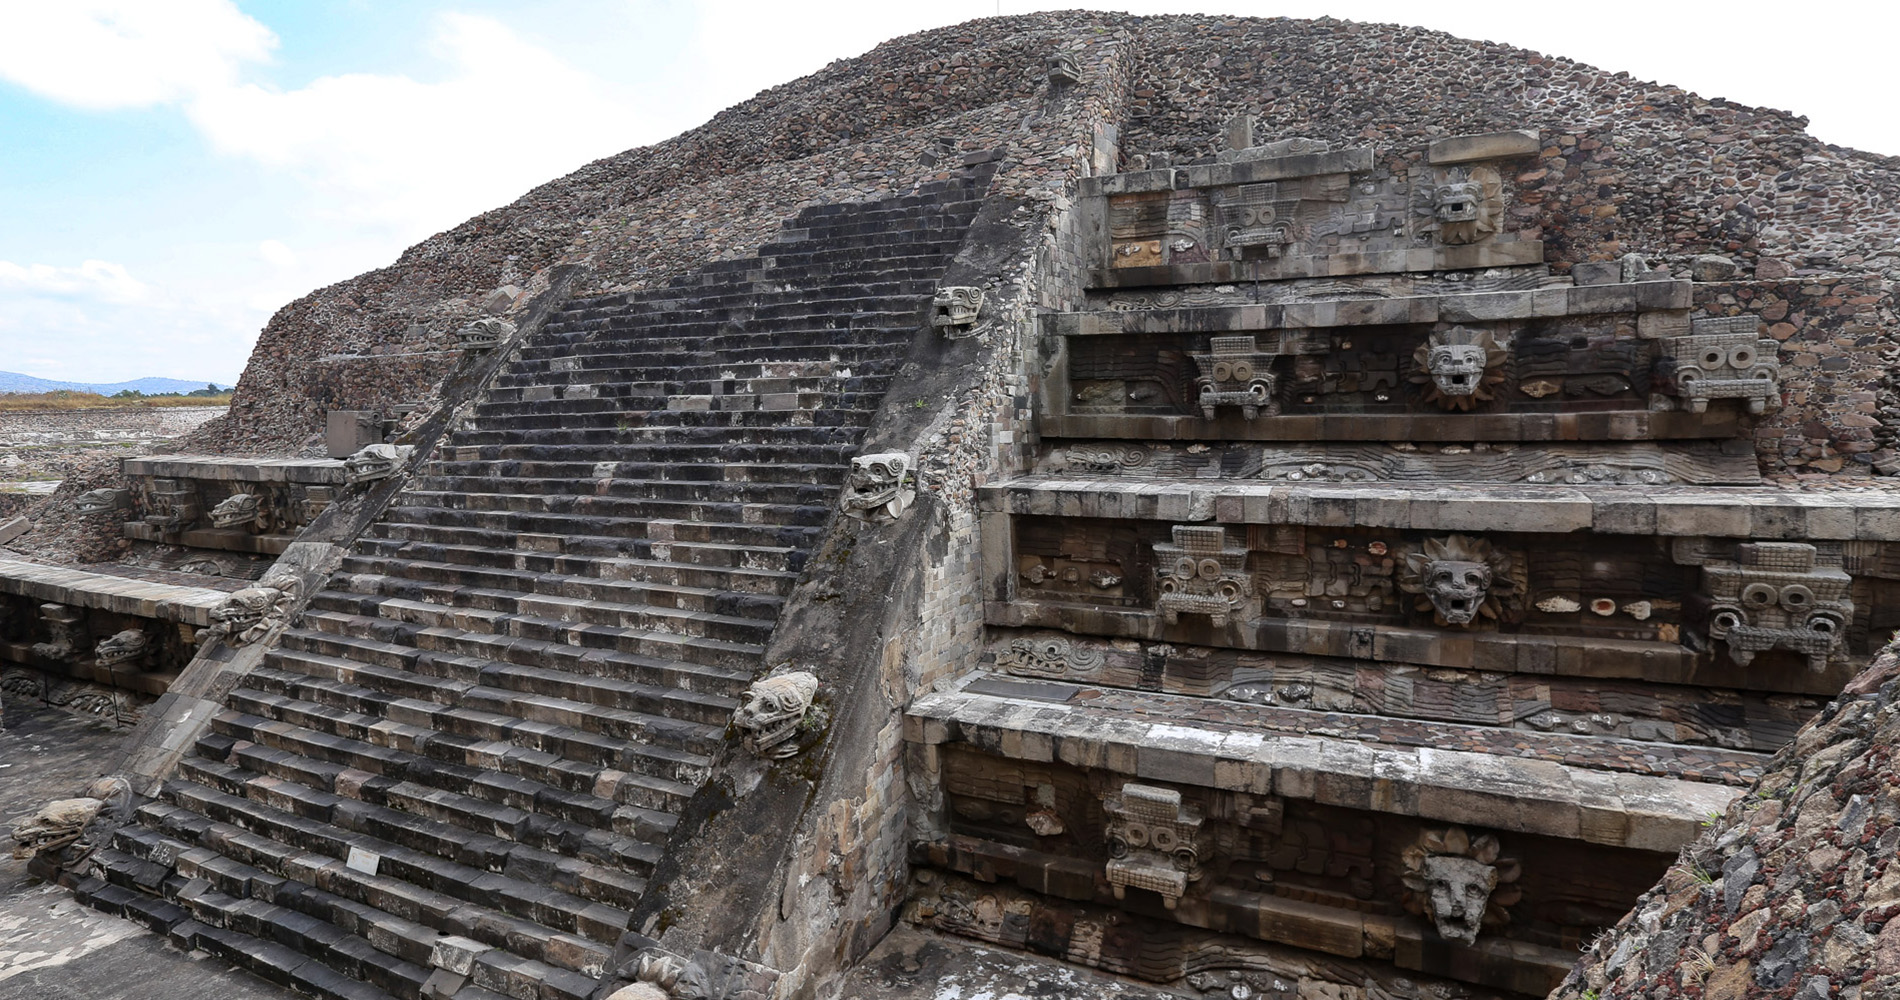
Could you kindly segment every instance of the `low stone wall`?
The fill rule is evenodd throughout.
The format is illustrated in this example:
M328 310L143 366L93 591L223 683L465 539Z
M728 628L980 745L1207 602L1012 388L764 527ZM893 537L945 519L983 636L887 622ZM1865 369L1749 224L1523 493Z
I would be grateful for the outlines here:
M175 437L189 433L226 410L223 406L202 407L132 407L105 409L23 411L0 412L0 445L47 445L101 442L151 441Z

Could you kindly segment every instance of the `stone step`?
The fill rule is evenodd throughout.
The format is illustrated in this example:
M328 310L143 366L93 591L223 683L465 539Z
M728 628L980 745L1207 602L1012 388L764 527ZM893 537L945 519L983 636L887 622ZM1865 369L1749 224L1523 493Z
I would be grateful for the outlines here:
M650 741L640 742L571 725L513 717L479 707L507 704L517 698L512 692L491 688L467 706L445 705L416 698L396 698L373 689L286 671L276 671L259 679L257 687L238 687L227 701L231 712L366 744L407 751L453 763L480 765L495 758L524 756L509 748L552 755L582 764L639 774L690 785L703 777L711 757L690 748L711 749L706 725L665 719L648 729ZM628 829L646 829L656 822L651 817L628 814ZM517 775L553 786L538 773L517 771ZM240 720L221 719L217 728L238 727ZM601 709L590 718L598 723L613 710ZM225 734L242 740L255 738L232 731ZM265 689L271 685L289 693Z
M555 496L580 500L593 497L655 502L794 505L830 508L836 505L842 475L833 482L777 482L717 479L646 479L626 474L613 462L602 467L588 471L605 473L599 477L522 479L433 473L426 469L412 481L412 493L506 496Z
M431 656L450 659L465 657L669 687L689 691L737 697L749 686L756 664L735 668L721 665L526 638L462 633L447 629L411 630L407 636L421 644L401 644L365 633L349 633L335 629L301 628L284 632L284 643L300 649L412 670ZM353 618L320 611L318 615L351 623Z
M813 294L813 289L764 285L742 280L736 280L722 285L677 286L571 300L552 316L543 330L560 330L576 320L617 317L642 308L665 309L682 309L694 304L716 307L742 303L779 304L805 300ZM827 285L823 294L864 298L898 298L930 296L937 282L931 277L880 280L837 281ZM531 347L541 346L538 340Z
M725 668L737 676L755 664L763 648L759 645L627 627L572 623L526 615L511 616L496 625L505 631L493 632L394 621L389 619L310 608L302 614L305 626L342 636L364 636L401 645L467 655L488 655L526 642L540 647L564 645L589 652L617 653ZM506 654L492 658L514 659Z
M686 542L767 548L807 546L813 542L823 525L787 525L761 521L729 521L670 518L632 519L600 514L431 507L403 502L389 509L380 525L389 529L377 537L416 537L421 540L452 541L448 538L428 538L425 533L403 534L396 529L454 528L463 538L502 548L566 548L558 542L523 536L557 535L563 539L582 538L644 539L650 542Z
M122 851L104 848L91 856L105 879L82 882L74 893L89 906L147 924L180 949L215 955L266 980L324 1000L387 1000L417 997L433 969L378 949L363 935L342 930L344 924L377 935L389 948L415 954L426 935L413 929L421 926L294 880L231 862L211 866L222 884L242 883L256 887L249 896L234 896L211 888L211 878L196 885L175 876L159 896L137 895L146 888L135 881L135 873L148 864ZM231 824L207 824L219 831L248 835ZM204 850L186 844L185 853ZM205 869L194 853L196 868ZM106 881L102 888L88 883Z
M499 427L525 431L566 428L581 431L606 428L657 433L662 431L680 435L683 441L695 436L758 430L789 430L795 427L850 430L859 433L872 422L875 410L831 408L822 400L812 400L814 406L799 405L790 413L783 409L738 408L627 410L617 400L581 397L510 404L517 412L476 416L470 422L471 431L487 431ZM479 444L481 439L466 431L458 440L464 444ZM795 419L805 423L788 424Z
M603 446L632 449L673 446L685 446L727 449L754 446L794 449L835 446L851 449L863 437L863 424L787 425L782 412L779 423L748 426L719 425L689 426L636 423L625 414L602 413L589 422L566 417L559 427L509 426L506 421L486 421L456 436L457 456L466 456L469 448L476 448L483 459L537 457L537 451L550 446ZM713 402L744 402L752 397L712 397ZM735 412L734 411L666 411L670 412ZM736 412L769 412L743 409Z
M828 520L833 509L829 503L787 503L678 499L647 497L531 493L501 494L409 489L399 499L419 507L476 511L511 511L631 519L660 519L686 522L731 523L819 526Z
M336 970L403 996L416 996L442 943L478 954L497 948L544 964L544 981L571 996L585 996L593 974L611 959L612 945L627 919L624 909L585 900L548 885L576 880L559 866L562 859L541 852L496 856L494 870L454 861L355 830L322 823L217 788L183 780L167 784L164 801L177 810L196 814L197 836L178 840L198 844L179 854L174 863L200 885L184 884L175 895L198 919L213 926L237 927L260 937L287 934ZM292 912L349 931L372 945L370 952L352 947L341 963L325 931L292 917ZM352 847L376 856L376 875L346 864ZM373 967L379 954L414 967L395 976ZM142 819L168 830L182 826L173 815L158 813ZM197 893L216 893L208 906ZM450 934L464 940L443 942Z
M601 479L650 479L694 482L755 483L801 483L827 485L835 488L844 482L849 463L802 464L765 460L749 462L710 462L681 459L662 461L625 461L610 448L598 449L595 460L539 461L514 460L470 461L435 459L424 464L425 485L435 477L467 477L497 480L496 486L530 485L540 480L565 480L572 484L587 483L587 488L575 492L594 492L591 485ZM491 492L515 492L504 487Z
M534 548L517 550L498 546L494 541L495 531L442 525L414 525L380 522L367 540L397 542L407 554L422 556L435 546L448 545L480 549L504 560L501 565L520 565L516 557L538 552L669 561L697 565L797 572L802 567L806 553L798 532L810 529L783 529L801 542L801 546L685 541L572 534L530 535Z
M359 541L356 551L362 557L389 560L385 565L391 574L400 573L399 565L411 562L433 562L482 569L499 569L607 580L682 586L731 592L786 596L799 575L795 572L761 568L696 565L669 560L637 558L626 555L594 555L581 553L501 552L486 547L414 543L400 540L370 538Z
M524 720L552 722L609 733L639 732L650 742L710 755L721 740L724 727L739 701L726 695L608 677L572 674L536 666L465 657L415 656L406 668L365 662L280 645L267 658L269 668L365 687L395 698L414 698L498 711L497 704L515 705ZM590 714L595 707L605 711L598 719Z
M421 600L331 588L314 595L308 606L313 609L382 618L432 628L452 628L505 635L519 621L529 619L558 622L563 627L599 625L762 645L770 636L774 622L769 618L720 615L710 612L460 587L451 595L423 595ZM432 596L453 597L453 602L428 600Z
M523 815L537 825L562 824L567 831L612 831L642 843L659 844L677 823L676 812L557 788L526 776L426 758L339 737L318 741L319 732L295 726L289 734L267 723L263 729L251 728L252 735L265 737L266 743L221 732L205 733L194 748L200 757L242 766L263 775L411 812L404 804L419 788L436 789L462 797L464 807L488 814ZM610 871L595 872L588 898L625 906L636 901L646 866L636 864L631 875ZM292 675L266 678L258 687L290 685ZM321 741L320 751L343 759L333 760L304 752ZM375 770L358 766L359 762L377 765ZM234 718L227 721L231 729L240 728ZM470 827L479 830L486 818Z
M606 811L599 829L612 829L618 805L638 810L623 815L625 830L668 829L693 792L693 785L660 775L622 769L593 761L576 760L543 750L533 750L512 743L438 739L409 750L235 711L219 715L213 729L227 738L245 740L328 765L432 785L446 783L472 796L579 821L575 816ZM653 764L656 770L677 769L670 756Z
M366 557L348 556L329 588L354 594L420 600L447 606L518 607L518 600L535 597L649 607L769 621L775 618L783 603L782 596L628 581L607 581L561 575L463 567L448 563L414 561L374 562Z

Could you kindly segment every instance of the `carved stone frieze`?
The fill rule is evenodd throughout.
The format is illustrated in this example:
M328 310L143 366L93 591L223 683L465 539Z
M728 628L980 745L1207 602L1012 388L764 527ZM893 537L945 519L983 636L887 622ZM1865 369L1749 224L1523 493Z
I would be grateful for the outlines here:
M1418 230L1433 233L1437 242L1448 245L1468 245L1488 239L1500 231L1504 205L1501 178L1495 169L1485 166L1472 167L1452 167L1419 182L1414 192L1414 211L1418 218Z
M1159 580L1156 610L1168 624L1176 624L1181 614L1207 615L1215 627L1225 626L1233 617L1245 617L1244 612L1255 592L1245 568L1248 550L1244 544L1229 544L1225 528L1217 526L1173 526L1171 543L1156 543L1154 549Z
M1710 603L1707 622L1708 638L1726 643L1730 660L1746 667L1758 652L1780 649L1806 655L1810 669L1820 671L1841 652L1846 631L1855 614L1851 594L1852 578L1839 565L1818 565L1816 545L1794 542L1754 542L1737 544L1735 560L1711 559L1702 564L1703 587Z
M210 514L210 521L215 528L234 528L253 524L259 520L260 504L258 495L253 493L236 493L214 506Z
M1021 637L1011 640L1007 648L996 653L996 664L1007 673L1025 676L1060 677L1093 671L1103 664L1106 655L1097 647L1078 645L1065 637Z
M1491 330L1454 326L1446 330L1435 331L1414 353L1416 370L1411 380L1426 387L1426 401L1446 410L1467 411L1495 398L1498 387L1504 380L1503 367L1509 353Z
M195 485L190 480L164 479L154 479L147 498L144 522L162 533L179 533L197 522L202 513L199 495Z
M1417 548L1405 553L1399 567L1398 586L1405 592L1417 596L1417 609L1431 612L1439 626L1470 627L1483 619L1498 621L1516 613L1524 589L1511 553L1483 538L1456 534L1441 538L1428 538Z
M1461 827L1423 830L1418 840L1403 851L1406 910L1430 919L1443 939L1473 945L1484 928L1501 926L1510 920L1507 908L1519 901L1522 892L1515 887L1522 869L1514 859L1501 858L1498 839L1489 833L1473 837Z
M32 652L37 656L59 663L69 663L78 658L84 646L84 611L58 603L46 603L39 606L40 623L49 640L32 645Z
M653 945L641 949L619 966L618 975L633 982L608 996L608 1000L771 1000L779 973L766 967L705 950L682 954Z
M12 829L14 859L24 859L43 854L58 855L68 861L77 861L109 838L111 831L130 817L133 804L132 788L124 778L109 776L96 779L78 797L52 801L34 813L15 822Z
M983 288L963 286L942 286L935 291L932 302L931 325L942 332L947 339L963 339L980 334L988 325L982 321L982 313L987 299Z
M1663 352L1674 361L1674 387L1685 408L1692 412L1705 412L1711 399L1743 399L1749 413L1758 414L1780 406L1778 344L1775 340L1758 336L1759 320L1753 316L1695 320L1690 335L1663 339Z
M514 324L498 317L486 317L474 321L456 330L457 346L464 350L475 351L484 351L494 349L517 330Z
M103 488L83 492L75 500L75 513L81 516L89 516L124 511L132 506L131 493L124 489Z
M126 629L100 640L94 650L96 662L102 666L138 662L150 656L154 649L147 633L138 629Z
M795 738L810 719L819 682L815 675L806 671L793 671L769 675L753 683L746 693L744 701L734 713L733 721L743 734L743 746L754 755L766 759L781 759L795 755L802 748Z
M212 624L201 633L203 643L222 639L227 645L242 646L259 640L275 627L285 622L301 588L301 584L297 578L288 574L270 574L253 586L236 591L209 612Z
M840 508L848 516L867 521L889 521L899 518L915 499L915 481L912 474L913 464L910 455L900 452L866 454L853 458Z
M1073 53L1066 51L1058 50L1052 52L1045 61L1046 77L1052 89L1057 89L1073 85L1080 81L1081 75L1078 63Z
M390 477L406 461L413 450L412 445L395 445L384 443L367 444L345 460L344 465L348 482L352 485L358 485Z
M1104 802L1103 809L1108 818L1107 829L1108 847L1107 878L1118 900L1129 887L1157 892L1170 910L1185 893L1189 884L1201 878L1199 835L1202 819L1197 808L1184 805L1179 790L1128 782Z
M1280 408L1277 397L1278 379L1272 368L1276 355L1258 350L1255 336L1211 337L1209 352L1189 354L1198 371L1196 385L1199 407L1204 419L1213 420L1220 406L1239 406L1246 420L1252 420L1263 414L1276 415Z

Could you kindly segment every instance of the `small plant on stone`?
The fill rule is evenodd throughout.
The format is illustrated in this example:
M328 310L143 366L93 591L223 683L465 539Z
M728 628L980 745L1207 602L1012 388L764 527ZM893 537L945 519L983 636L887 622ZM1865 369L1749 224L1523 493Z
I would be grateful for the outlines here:
M1715 876L1699 865L1691 866L1690 874L1697 882L1704 885L1712 885L1716 881Z
M1590 988L1583 991L1581 1000L1600 1000L1600 991L1595 988Z
M1693 981L1703 981L1715 971L1715 959L1706 951L1697 947L1693 947L1688 950L1684 966L1686 971Z

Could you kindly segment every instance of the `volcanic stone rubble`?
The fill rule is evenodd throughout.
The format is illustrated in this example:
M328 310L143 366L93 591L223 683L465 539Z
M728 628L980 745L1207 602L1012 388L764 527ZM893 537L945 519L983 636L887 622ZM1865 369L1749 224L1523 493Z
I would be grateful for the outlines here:
M1885 884L1852 854L1888 820L1847 821L1886 763L1822 772L1797 810L1780 750L1900 624L1900 513L1889 379L1900 184L1893 161L1818 145L1792 116L1715 102L1534 54L1391 26L1070 13L1002 19L905 38L758 98L677 139L603 161L413 249L397 265L294 302L265 330L231 415L193 438L207 452L307 450L330 415L377 438L346 470L172 455L127 468L135 534L230 545L245 585L130 742L124 770L149 801L97 850L35 861L89 901L320 997L824 998L896 923L1143 981L1189 996L1413 1000L1541 995L1564 981L1580 948L1644 900L1563 989L1637 996L1697 941L1723 989L1812 990L1822 962L1878 977L1885 908L1844 903L1824 950L1762 886L1813 838L1852 885ZM69 552L104 544L59 520L80 498L58 494L23 542ZM1828 711L1797 747L1863 740L1866 698ZM249 511L232 491L252 490L271 529L218 527ZM1695 887L1720 864L1743 905ZM1724 838L1671 861L1718 815ZM1747 914L1736 944L1698 928Z

